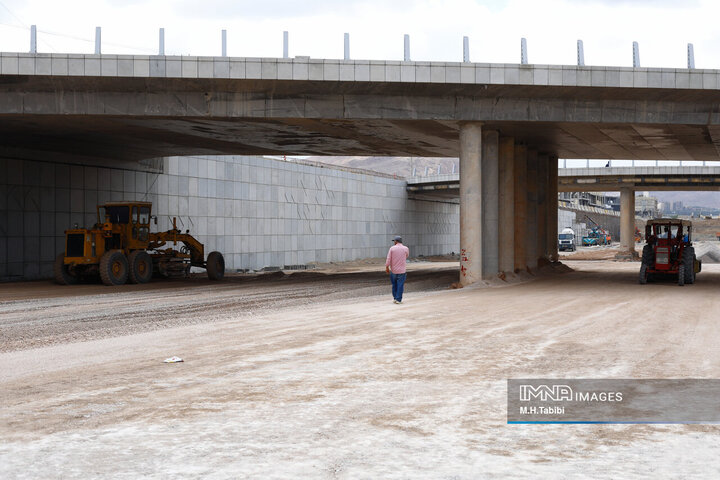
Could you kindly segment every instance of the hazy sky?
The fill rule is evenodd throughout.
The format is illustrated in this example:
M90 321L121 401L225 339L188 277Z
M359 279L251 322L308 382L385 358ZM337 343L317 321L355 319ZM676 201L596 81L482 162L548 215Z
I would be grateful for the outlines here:
M471 61L519 63L521 37L527 37L530 63L555 64L576 64L576 39L584 40L586 65L632 66L632 41L639 41L642 66L686 68L687 43L694 43L697 68L720 68L720 2L713 0L541 0L506 0L484 1L462 0L395 1L361 0L248 1L240 0L0 0L0 50L8 52L29 50L29 25L36 24L39 30L38 48L40 52L93 53L95 26L103 27L103 53L157 54L159 26L166 30L166 54L199 55L219 55L222 28L228 30L228 53L232 56L278 57L282 55L282 31L289 31L291 56L304 55L316 58L343 58L343 32L351 33L351 58L401 60L403 53L403 33L411 36L411 59L416 60L460 61L462 57L462 36L470 37Z

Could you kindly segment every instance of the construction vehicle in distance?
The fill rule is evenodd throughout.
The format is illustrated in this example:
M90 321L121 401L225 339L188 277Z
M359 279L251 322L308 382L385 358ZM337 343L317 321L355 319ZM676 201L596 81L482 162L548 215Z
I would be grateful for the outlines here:
M214 251L204 258L204 246L187 231L183 233L178 229L174 217L172 230L154 233L150 232L151 218L157 225L157 217L151 215L152 204L148 202L115 202L97 206L97 223L91 228L74 228L65 231L65 251L57 257L54 266L54 274L56 282L65 285L75 284L85 277L99 277L105 285L122 285L128 281L132 283L147 283L154 274L167 277L187 276L192 266L205 268L210 280L221 280L226 269L222 253Z
M582 238L582 246L611 245L611 235L596 222L591 218L587 215L584 216L592 225L588 234Z
M567 250L572 251L576 250L575 240L575 236L574 232L570 227L565 227L558 236L558 250L563 251Z
M637 227L635 227L634 240L635 243L642 243L642 235L640 231Z
M700 272L702 266L701 261L697 259L692 244L692 223L687 220L658 218L647 222L645 231L646 243L643 250L639 275L639 281L642 285L659 276L677 275L677 281L680 286L694 283L696 274Z

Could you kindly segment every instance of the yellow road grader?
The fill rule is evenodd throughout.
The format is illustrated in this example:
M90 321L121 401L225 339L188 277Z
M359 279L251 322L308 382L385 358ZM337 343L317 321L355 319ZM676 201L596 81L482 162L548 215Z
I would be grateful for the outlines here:
M157 217L151 215L152 204L148 202L115 202L97 206L97 223L91 228L74 228L65 231L65 251L57 257L54 266L55 282L66 285L75 284L85 277L99 277L105 285L121 285L127 283L147 283L154 274L166 277L187 276L192 266L205 268L210 280L220 280L224 277L225 263L221 252L214 251L204 258L204 246L186 230L185 234L179 230L173 217L173 228L165 232L150 232L151 219L157 225Z

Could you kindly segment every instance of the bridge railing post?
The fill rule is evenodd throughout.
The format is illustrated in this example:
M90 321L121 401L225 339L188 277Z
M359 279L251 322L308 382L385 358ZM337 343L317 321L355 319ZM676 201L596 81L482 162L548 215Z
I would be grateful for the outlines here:
M695 69L694 47L693 43L688 43L687 46L687 52L688 60L687 58L688 69Z
M95 52L93 52L97 55L101 55L101 27L97 25L95 32Z
M158 55L163 56L165 55L165 29L160 27L159 32L159 42Z
M585 66L584 51L583 41L579 39L577 41L577 65L580 66Z
M640 62L639 45L637 41L633 41L633 67L636 68L640 68L641 66Z
M37 53L37 29L36 25L31 25L30 34L30 53L34 53L33 54Z

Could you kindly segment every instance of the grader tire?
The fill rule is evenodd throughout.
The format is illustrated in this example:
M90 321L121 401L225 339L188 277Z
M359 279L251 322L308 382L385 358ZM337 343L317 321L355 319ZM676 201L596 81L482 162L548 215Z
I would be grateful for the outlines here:
M153 264L151 256L145 250L136 250L130 254L128 258L129 268L129 279L130 283L141 284L149 282L153 274Z
M57 284L64 285L73 285L79 283L79 278L71 273L70 272L68 266L64 264L64 254L59 254L56 258L54 265L54 277Z
M644 262L643 264L642 262L639 274L639 283L644 285L645 284L646 284L648 279L647 266Z
M209 279L215 281L219 281L223 279L225 271L225 264L223 255L220 252L214 251L208 255L206 264L206 268L207 274Z
M128 278L128 261L122 250L112 250L105 253L101 258L99 267L101 279L104 285L113 286L125 284Z

